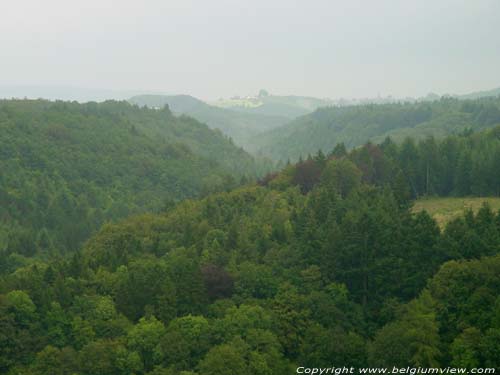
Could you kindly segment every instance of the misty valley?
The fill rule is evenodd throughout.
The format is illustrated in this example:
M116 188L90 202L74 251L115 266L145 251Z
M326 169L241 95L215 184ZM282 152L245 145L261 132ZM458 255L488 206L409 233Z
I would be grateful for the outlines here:
M282 1L112 0L3 1L0 15L0 375L156 375L497 374L500 369L500 69L500 2L496 0L343 1L339 0Z
M299 365L326 368L333 363L353 366L498 367L500 337L498 288L500 281L500 99L492 97L474 99L444 98L433 101L320 107L311 113L258 130L245 120L255 115L252 111L218 108L196 102L184 111L203 106L194 119L181 111L183 98L164 100L157 106L114 101L85 103L38 100L0 100L0 252L0 369L10 374L290 374ZM486 201L466 210L465 202L473 197L491 197ZM225 114L226 129L204 124ZM456 214L445 221L439 217L460 200ZM253 155L234 142L253 142Z

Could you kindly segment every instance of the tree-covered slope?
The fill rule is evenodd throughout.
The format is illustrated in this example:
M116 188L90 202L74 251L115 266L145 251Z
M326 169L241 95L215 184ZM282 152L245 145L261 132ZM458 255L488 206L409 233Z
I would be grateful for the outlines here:
M299 118L284 126L258 136L253 142L261 145L261 152L277 160L297 159L301 156L306 157L308 153L315 154L320 148L324 151L330 150L338 143L343 142L348 149L360 145L369 140L380 143L385 137L390 136L396 141L401 141L408 136L419 139L429 136L441 137L468 129L478 130L500 124L500 98L489 98L474 100L463 100L444 98L438 101L418 103L407 103L321 108L310 114Z
M385 183L353 155L311 159L261 181L261 186L250 186L182 202L163 213L135 216L117 224L108 224L70 259L58 259L29 265L17 264L12 253L2 265L0 287L0 372L25 375L72 374L123 374L154 375L192 374L284 375L296 372L297 367L365 366L390 367L499 367L500 222L500 215L484 205L476 214L470 212L450 222L442 232L426 211L413 215L409 198L396 180L393 185Z
M258 134L272 129L285 124L288 119L286 117L277 115L268 115L256 113L246 113L212 106L191 96L185 95L140 95L129 98L129 102L141 106L160 109L167 105L175 113L187 114L201 122L206 123L209 127L220 130L233 139L235 143L249 150L255 150L254 145L248 141Z
M124 217L130 214L152 209L158 210L169 201L176 201L233 186L244 176L253 178L260 172L252 157L233 145L229 140L193 119L186 117L175 117L167 110L158 111L138 108L124 102L87 103L14 100L0 102L0 249L31 255L40 250L77 248L82 241L105 221Z
M499 128L453 136L437 141L432 138L419 141L408 139L399 145L387 139L380 145L368 143L349 152L341 143L325 156L322 152L247 186L169 205L160 212L143 214L105 225L71 256L62 257L46 252L44 257L26 258L26 246L31 240L16 234L11 245L0 254L0 373L23 375L76 374L174 375L267 374L285 375L296 372L297 366L328 367L333 363L348 367L428 367L499 368L500 214L487 205L460 214L441 228L428 212L412 210L413 198L425 194L462 195L477 192L497 193L500 182L495 167L500 160ZM50 245L50 237L40 232L36 240L39 249ZM44 201L45 184L32 201ZM447 173L437 172L439 164ZM472 164L464 163L465 154ZM148 130L159 135L153 126Z

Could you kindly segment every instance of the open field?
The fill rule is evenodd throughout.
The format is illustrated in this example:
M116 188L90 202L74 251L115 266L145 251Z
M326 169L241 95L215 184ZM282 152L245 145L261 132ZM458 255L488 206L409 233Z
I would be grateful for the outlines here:
M418 212L425 209L437 222L442 229L448 222L464 213L466 210L471 209L476 213L486 201L494 211L500 210L500 197L470 197L448 198L424 198L416 201L413 208L413 212Z

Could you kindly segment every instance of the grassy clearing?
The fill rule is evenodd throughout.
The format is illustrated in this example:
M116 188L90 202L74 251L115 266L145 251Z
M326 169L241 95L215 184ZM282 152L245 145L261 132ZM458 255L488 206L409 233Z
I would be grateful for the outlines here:
M466 210L471 209L475 212L481 207L483 203L487 202L495 212L496 211L500 210L500 197L486 197L482 198L476 197L472 198L462 197L460 198L424 198L416 201L413 207L413 212L418 212L425 210L436 220L440 228L444 228L447 223L457 217L463 214Z

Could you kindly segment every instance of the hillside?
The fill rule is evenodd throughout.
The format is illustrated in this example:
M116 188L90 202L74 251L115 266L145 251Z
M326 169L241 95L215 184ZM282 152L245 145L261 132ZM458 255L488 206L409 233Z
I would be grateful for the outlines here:
M376 142L382 142L387 136L399 143L407 137L421 139L429 136L442 137L448 134L455 134L467 129L478 130L500 124L500 98L489 98L474 100L461 100L449 98L443 98L438 101L418 103L407 103L321 108L310 114L301 117L281 127L260 135L253 141L260 146L260 152L277 160L296 160L301 156L306 157L309 153L314 154L320 149L326 152L332 149L338 143L344 143L347 148L352 148L360 145L369 140Z
M106 224L70 259L55 258L33 264L19 262L19 255L13 253L0 258L0 372L10 374L119 374L162 375L189 374L286 375L296 372L297 366L331 367L333 363L356 367L440 368L449 366L498 368L500 257L500 215L483 206L476 214L457 217L442 231L427 212L411 213L411 198L405 194L405 181L389 176L400 168L391 163L387 147L382 156L373 145L364 145L365 155L358 150L342 155L318 156L263 179L258 186L252 185L183 202L161 213L136 216L115 224Z
M281 115L268 115L257 113L251 113L239 112L234 110L221 108L209 105L202 101L188 95L175 95L171 96L161 95L141 95L130 98L128 102L141 106L146 106L152 108L160 109L167 105L175 113L188 115L192 117L214 129L220 129L223 133L232 138L237 145L241 146L250 151L255 149L254 145L248 141L262 132L270 130L286 123L287 118Z
M191 118L174 116L167 110L158 111L138 108L124 102L87 103L13 100L0 102L0 250L30 255L42 251L74 249L104 222L147 210L160 209L168 202L194 197L236 185L242 177L254 178L263 171L251 157L220 134Z

